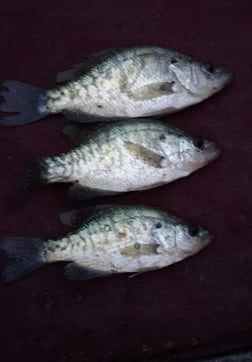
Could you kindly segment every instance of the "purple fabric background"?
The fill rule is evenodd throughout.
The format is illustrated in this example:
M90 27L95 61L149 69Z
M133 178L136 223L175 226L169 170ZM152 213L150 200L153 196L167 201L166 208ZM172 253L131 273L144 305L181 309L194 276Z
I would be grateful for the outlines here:
M53 0L35 1L2 1L0 5L0 30L1 56L0 79L15 79L46 88L54 87L54 74L73 63L77 63L87 54L107 48L141 45L158 45L183 51L198 59L225 64L234 74L234 80L228 88L203 103L168 117L170 122L184 129L217 141L223 148L223 156L212 164L187 178L154 190L106 199L102 202L143 203L162 207L210 229L214 235L214 242L201 253L178 264L160 271L146 273L130 280L125 275L85 282L66 282L62 276L62 265L49 266L18 282L0 287L0 319L1 323L0 356L2 361L123 361L144 361L157 358L188 361L199 356L249 347L252 343L252 291L251 287L252 257L252 198L251 194L252 150L251 134L252 72L252 2L247 0L200 1L194 0L84 1ZM20 210L13 206L13 200L22 181L26 162L31 155L54 155L69 149L70 145L59 131L69 122L62 116L54 116L37 123L21 127L0 129L0 235L54 237L65 234L70 229L60 224L58 215L61 211L81 207L83 203L71 203L66 196L67 185L52 185L39 190Z

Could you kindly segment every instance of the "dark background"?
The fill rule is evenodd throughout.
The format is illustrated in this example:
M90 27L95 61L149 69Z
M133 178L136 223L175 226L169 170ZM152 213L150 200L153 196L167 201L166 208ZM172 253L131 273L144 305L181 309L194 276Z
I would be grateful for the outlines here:
M187 178L154 190L111 198L101 202L144 203L162 207L210 229L214 235L214 242L198 255L163 270L147 273L131 279L124 275L84 282L69 282L62 279L62 265L49 266L18 282L0 287L0 357L2 361L71 361L75 362L102 361L147 361L159 358L190 361L205 355L243 349L252 346L252 292L251 288L252 256L252 198L251 194L252 152L251 132L252 74L252 4L250 0L203 1L191 0L115 1L24 0L20 1L2 1L0 5L0 33L1 55L0 79L15 79L46 88L54 87L54 74L73 63L78 63L87 54L108 48L142 45L156 45L173 48L189 54L200 60L224 64L235 74L232 84L223 91L203 103L168 117L170 122L186 130L215 140L222 146L223 154L217 161ZM26 126L0 129L0 234L14 236L22 235L49 238L64 235L69 229L59 223L59 212L81 206L85 203L70 203L66 195L67 185L51 185L40 190L19 209L12 205L22 181L27 160L33 155L54 155L69 149L70 145L59 131L69 122L60 114Z

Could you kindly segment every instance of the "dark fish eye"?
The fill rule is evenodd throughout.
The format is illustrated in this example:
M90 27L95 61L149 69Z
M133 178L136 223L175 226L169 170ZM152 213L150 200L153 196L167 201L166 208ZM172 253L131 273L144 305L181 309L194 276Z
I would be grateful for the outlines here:
M157 230L158 229L162 227L162 224L161 223L157 223L155 226Z
M188 228L188 232L190 236L194 237L198 235L197 234L199 233L199 227L195 226L189 226Z
M203 149L204 145L204 140L201 138L195 138L193 141L194 146L199 149Z
M179 61L175 58L172 58L171 60L171 64L174 64L178 62Z
M215 68L213 64L211 63L207 64L204 66L204 67L207 72L212 73L215 71Z
M166 135L165 134L161 134L159 138L161 141L165 141L166 139Z

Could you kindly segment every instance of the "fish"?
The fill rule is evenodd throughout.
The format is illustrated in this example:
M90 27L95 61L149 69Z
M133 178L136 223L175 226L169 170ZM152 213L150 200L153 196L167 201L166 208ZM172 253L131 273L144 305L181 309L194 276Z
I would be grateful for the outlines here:
M232 77L231 73L223 68L209 63L204 63L194 60L189 56L174 50L153 46L145 46L122 49L111 49L98 52L88 57L81 63L74 65L68 69L57 74L56 79L59 84L55 88L48 90L35 87L18 81L8 80L1 82L7 90L0 92L0 112L15 112L16 114L5 117L0 121L0 126L15 126L25 124L39 120L49 115L61 113L67 118L73 121L88 122L111 121L120 119L158 116L175 112L204 100L219 91L231 81Z
M0 237L0 249L5 255L7 259L0 269L0 279L1 283L18 280L33 271L45 265L57 262L67 262L64 271L65 278L72 280L87 280L93 278L109 276L121 273L129 273L133 276L140 273L163 268L195 254L209 244L212 239L211 233L200 226L193 225L179 217L157 208L143 205L100 205L82 210L74 210L61 214L62 223L74 226L75 230L62 237L45 241L38 238L14 237Z
M90 199L102 196L109 196L126 192L143 190L156 187L186 176L217 158L221 151L219 146L214 142L185 132L163 121L147 119L128 120L99 125L93 125L93 129L79 124L73 124L62 131L76 144L70 151L53 157L41 157L33 161L26 180L27 189L35 190L38 185L53 183L73 183L68 192L71 198L78 199Z

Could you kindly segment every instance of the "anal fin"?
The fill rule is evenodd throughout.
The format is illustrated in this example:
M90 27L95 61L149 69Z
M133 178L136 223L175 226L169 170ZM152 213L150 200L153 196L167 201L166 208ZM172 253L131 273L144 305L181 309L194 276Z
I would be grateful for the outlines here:
M118 195L116 194L120 194L120 192L111 191L107 190L103 190L92 188L85 187L79 184L80 183L75 183L74 185L70 187L69 192L69 196L74 199L79 200L87 200L96 198L100 197Z
M66 109L62 111L63 115L68 119L75 122L86 123L95 123L107 121L105 122L111 122L116 121L123 118L124 119L126 119L126 117L119 117L113 116L115 117L110 117L94 114L84 113L80 111L76 110L74 110Z
M110 275L112 273L87 268L87 269L84 268L80 266L76 263L74 262L70 262L72 263L68 263L64 269L64 275L66 279L73 280L87 280L100 277L105 277Z

